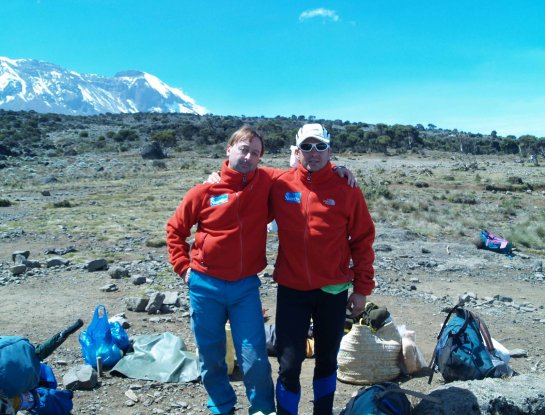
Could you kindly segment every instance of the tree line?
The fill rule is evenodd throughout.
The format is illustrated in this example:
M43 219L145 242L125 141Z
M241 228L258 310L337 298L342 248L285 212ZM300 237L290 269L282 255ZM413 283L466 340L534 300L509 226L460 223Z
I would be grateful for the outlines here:
M332 133L332 144L336 152L350 152L357 153L378 152L388 154L396 154L413 151L432 150L470 154L519 154L523 156L531 155L545 157L545 138L529 135L501 137L494 130L489 134L483 134L444 129L431 124L426 127L420 124L412 125L353 122L338 120L318 119L312 116L295 115L270 118L262 117L181 114L169 113L104 114L92 116L75 116L38 113L34 111L12 111L0 110L0 156L31 154L38 149L50 149L53 153L61 147L78 147L87 151L129 150L150 141L157 141L164 147L185 150L224 144L233 131L246 123L264 134L267 151L272 153L284 151L293 143L296 132L301 125L308 122L320 122Z

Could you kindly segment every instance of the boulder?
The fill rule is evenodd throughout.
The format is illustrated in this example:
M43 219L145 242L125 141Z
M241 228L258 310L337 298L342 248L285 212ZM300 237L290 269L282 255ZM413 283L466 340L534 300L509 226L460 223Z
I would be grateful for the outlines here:
M442 403L438 404L427 400L421 400L415 407L411 414L416 415L460 414L469 415L512 415L516 414L535 415L545 414L545 375L533 373L520 375L508 378L486 378L482 380L452 382L432 390L429 395L440 399Z
M166 158L166 155L165 155L161 146L159 142L155 141L152 142L144 146L141 150L141 157L144 159L162 159Z
M98 381L97 372L92 366L88 365L81 365L70 369L63 377L63 383L66 389L73 390L91 390L97 385Z

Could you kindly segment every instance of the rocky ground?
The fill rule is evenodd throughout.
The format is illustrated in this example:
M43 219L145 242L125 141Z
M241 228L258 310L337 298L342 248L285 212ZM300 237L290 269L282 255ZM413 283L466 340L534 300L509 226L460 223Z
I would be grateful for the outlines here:
M165 221L188 185L177 183L179 175L190 181L200 181L219 160L208 160L194 171L148 166L135 158L72 160L59 169L54 162L34 159L16 163L2 171L2 198L13 201L11 206L0 208L0 325L2 334L27 336L36 345L80 317L88 325L97 304L105 304L110 316L124 313L130 326L127 330L129 336L170 332L182 338L191 352L195 349L190 327L186 287L172 275L161 239ZM415 331L417 343L427 361L431 358L437 332L445 317L444 311L463 296L469 307L480 314L488 325L493 337L509 349L522 349L521 357L513 358L510 363L517 373L542 375L545 370L543 336L545 326L543 254L521 250L512 258L474 248L470 236L425 237L377 219L376 264L377 288L369 300L388 308L395 323ZM200 383L175 384L124 378L106 371L92 390L74 390L74 414L206 414L206 395ZM83 363L77 335L73 335L46 361L53 369L60 383L69 370ZM167 313L152 314L127 310L127 298L148 297L155 292L176 292L179 299ZM269 275L272 270L270 265L262 275L262 299L270 323L274 323L275 285ZM301 413L311 413L311 383L313 360L308 358L304 365ZM402 377L398 379L406 388L427 392L443 384L441 376L437 374L429 386L426 377ZM359 386L339 383L334 407L339 411ZM248 407L240 374L236 370L231 379L239 398L238 413L244 413ZM18 251L29 251L28 259L40 267L15 270L12 254ZM92 272L88 261L105 258L107 267ZM272 265L276 246L276 234L270 234L268 254ZM118 279L111 276L113 268L125 269L126 275ZM55 201L68 201L71 207L50 208ZM128 194L123 198L111 198L121 186ZM51 258L63 259L59 265L46 267ZM133 284L138 276L146 278L142 285ZM273 372L277 370L276 359L271 357ZM160 188L160 177L170 184Z

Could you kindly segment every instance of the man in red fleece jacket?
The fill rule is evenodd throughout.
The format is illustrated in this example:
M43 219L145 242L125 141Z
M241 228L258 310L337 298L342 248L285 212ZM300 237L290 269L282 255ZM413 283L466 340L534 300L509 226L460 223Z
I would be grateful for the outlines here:
M227 160L223 163L220 182L197 185L188 191L174 214L167 223L167 242L170 261L175 270L188 284L191 309L191 323L199 353L202 382L208 394L208 408L215 415L232 413L236 403L236 395L229 381L225 359L226 349L225 322L230 321L237 360L244 375L244 382L250 405L249 414L260 412L268 414L275 412L274 389L268 357L259 289L260 281L257 275L266 265L266 253L267 199L274 175L283 171L257 167L264 150L263 138L254 130L245 125L232 135L227 146ZM191 250L187 240L195 223L197 227Z
M277 414L296 415L301 394L300 375L302 362L305 358L307 333L312 319L315 345L315 367L313 380L314 402L314 415L331 415L336 385L337 354L343 334L347 308L356 316L363 311L366 301L375 285L373 264L374 260L373 244L375 235L375 228L360 188L352 188L332 171L330 163L331 154L330 135L321 124L305 124L298 132L296 138L296 155L299 161L297 168L281 176L273 183L270 196L270 206L278 225L279 248L273 276L278 283L276 321L277 352L279 364L279 378L276 386ZM353 292L348 297L348 288L353 285Z
M243 372L247 395L250 402L250 414L257 412L268 414L274 411L274 388L267 354L265 334L259 291L260 281L257 275L266 265L266 229L268 218L268 197L273 181L288 171L256 166L264 152L263 138L254 130L245 126L233 133L227 145L227 159L222 166L221 179L198 185L188 191L174 214L167 223L167 241L169 257L175 272L184 278L189 288L192 327L199 352L202 382L209 396L208 406L213 414L226 414L232 411L236 402L236 396L229 382L225 360L225 323L229 318L238 362ZM345 169L340 169L334 174L347 177L349 183L354 183L354 177ZM188 241L194 224L198 224L191 248Z

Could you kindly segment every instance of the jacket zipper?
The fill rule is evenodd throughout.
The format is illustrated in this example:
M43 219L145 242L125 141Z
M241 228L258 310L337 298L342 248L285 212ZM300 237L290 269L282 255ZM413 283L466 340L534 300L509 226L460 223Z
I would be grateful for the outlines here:
M243 175L242 180L242 184L241 189L240 191L236 193L237 211L237 219L239 224L240 230L239 234L240 248L240 268L239 275L242 276L244 260L243 255L243 235L242 237L243 231L243 223L240 214L239 207L240 209L239 195L241 190L245 187L246 183L247 180L246 175Z
M311 285L311 275L309 269L309 257L308 253L309 249L308 243L309 237L309 210L310 202L309 204L312 188L312 179L310 171L307 175L306 180L309 185L309 190L306 198L305 215L306 219L304 235L304 253L305 269L307 280L310 287Z

